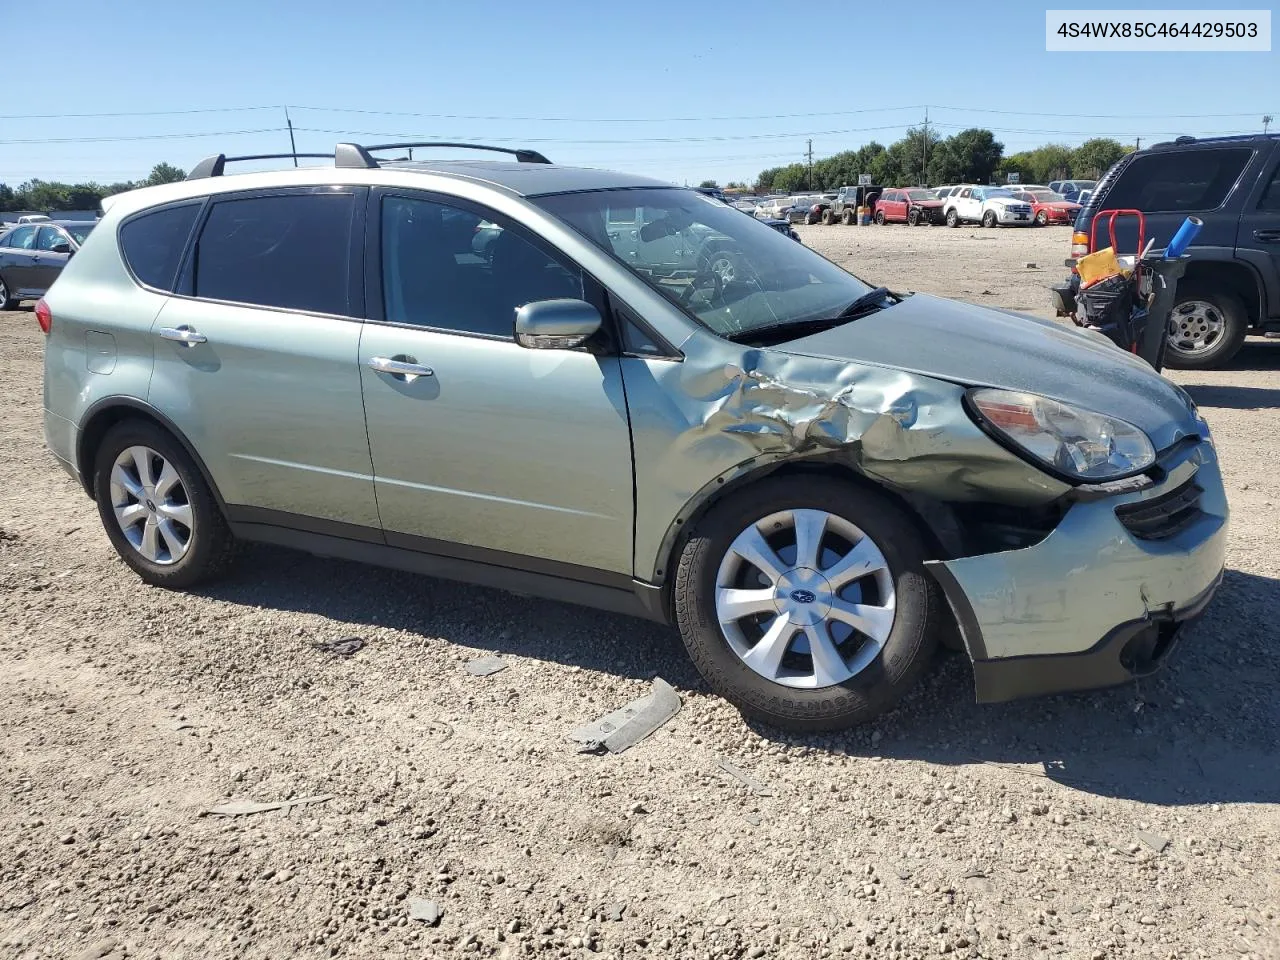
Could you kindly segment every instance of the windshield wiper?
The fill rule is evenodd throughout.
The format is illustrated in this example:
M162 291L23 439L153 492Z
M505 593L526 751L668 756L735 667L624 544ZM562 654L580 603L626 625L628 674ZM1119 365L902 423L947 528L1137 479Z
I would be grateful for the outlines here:
M879 308L879 304L887 298L896 296L883 286L873 289L857 298L835 316L794 320L785 320L738 332L727 338L734 342L751 344L762 338L767 341L775 338L776 334L786 331L784 339L794 339L807 334L819 332L852 320L874 308Z

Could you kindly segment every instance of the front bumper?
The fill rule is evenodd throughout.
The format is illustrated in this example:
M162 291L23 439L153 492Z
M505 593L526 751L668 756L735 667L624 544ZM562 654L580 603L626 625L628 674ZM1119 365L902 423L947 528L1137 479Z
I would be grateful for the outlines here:
M1162 466L1167 474L1164 482L1139 492L1074 502L1057 527L1042 542L1027 548L928 564L947 596L973 663L977 701L996 702L1027 696L1117 685L1157 669L1174 647L1183 627L1205 610L1221 579L1225 558L1228 508L1215 451L1206 439ZM1166 532L1152 526L1147 514L1175 501L1192 484L1200 490L1195 512L1179 513Z
M1002 225L1031 225L1034 221L1034 217L1030 211L1017 213L1002 209L997 211L998 223Z

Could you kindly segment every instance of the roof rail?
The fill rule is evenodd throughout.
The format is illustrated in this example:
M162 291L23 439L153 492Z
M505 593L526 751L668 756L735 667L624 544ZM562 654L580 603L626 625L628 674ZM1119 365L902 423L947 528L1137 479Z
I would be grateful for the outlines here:
M223 176L226 163L232 162L279 159L315 158L330 159L336 158L334 153L281 153L228 157L223 154L214 155L201 160L186 177L187 181L211 177Z
M423 142L402 142L363 146L356 144L339 144L336 150L335 165L341 167L374 168L378 166L378 160L370 155L372 151L418 148L452 148L488 151L510 154L514 156L518 162L548 164L552 163L544 155L534 150L519 148L508 148L478 144L451 142L425 141Z

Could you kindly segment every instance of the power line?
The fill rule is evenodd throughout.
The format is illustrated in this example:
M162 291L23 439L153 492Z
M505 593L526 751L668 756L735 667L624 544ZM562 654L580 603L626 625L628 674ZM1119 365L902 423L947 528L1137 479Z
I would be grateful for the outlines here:
M285 131L286 127L269 127L252 129L195 133L136 135L105 137L88 137L37 139L18 139L0 140L0 145L43 144L127 142L138 141L173 140L235 136Z
M279 109L279 105L256 106L150 111L136 111L93 113L64 113L46 114L0 115L0 119L8 120L53 119L81 119L135 117L170 116L216 113L228 113Z

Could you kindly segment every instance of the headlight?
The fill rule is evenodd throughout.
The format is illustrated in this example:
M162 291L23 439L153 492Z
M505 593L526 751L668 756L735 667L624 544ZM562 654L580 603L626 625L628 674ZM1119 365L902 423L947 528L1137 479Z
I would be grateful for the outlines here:
M1105 481L1141 472L1155 462L1154 446L1144 432L1126 421L1075 407L1038 395L994 389L976 389L968 394L973 407L984 422L1006 440L1055 472L1086 481Z

